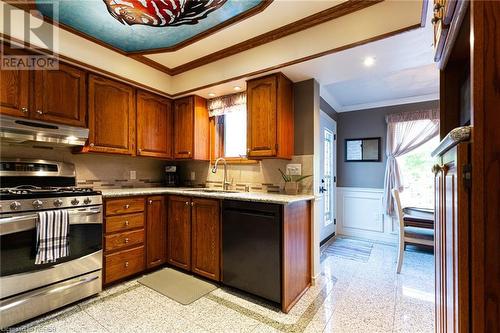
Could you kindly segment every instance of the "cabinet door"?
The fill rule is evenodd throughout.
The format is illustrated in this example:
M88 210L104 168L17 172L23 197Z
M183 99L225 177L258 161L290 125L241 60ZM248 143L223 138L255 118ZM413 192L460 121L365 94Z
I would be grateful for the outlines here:
M174 101L174 106L174 158L179 159L187 159L193 157L194 139L194 110L193 97L191 96Z
M217 281L220 281L220 217L219 200L193 198L192 201L192 266L192 271L198 274Z
M147 198L147 203L146 207L147 211L147 218L146 222L147 226L146 241L147 247L146 251L147 259L147 268L158 266L166 262L167 238L166 214L164 200L164 196L153 196Z
M29 114L29 79L30 71L24 70L5 70L1 69L0 90L0 113L3 114L20 117L27 117ZM3 60L2 56L0 60Z
M75 126L86 127L86 75L85 71L60 63L58 70L42 70L34 71L34 108L31 114L34 119L65 124Z
M247 128L247 153L249 157L267 157L276 155L277 133L277 85L276 76L269 76L259 79L248 81L247 88L247 117L248 121Z
M155 157L172 158L173 119L170 100L156 95L141 91L137 93L137 155Z
M168 262L173 265L182 268L186 270L190 270L191 266L191 213L190 198L181 196L169 196L168 201L168 251Z
M132 87L118 82L93 75L89 75L88 101L89 119L89 150L91 151L124 154L133 154L135 150L134 148L135 136L135 114L134 91Z

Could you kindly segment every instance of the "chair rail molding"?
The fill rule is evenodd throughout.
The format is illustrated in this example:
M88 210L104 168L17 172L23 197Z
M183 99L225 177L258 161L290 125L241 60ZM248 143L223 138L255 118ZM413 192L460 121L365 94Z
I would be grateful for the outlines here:
M366 239L377 242L396 244L398 239L398 229L392 217L384 213L382 202L383 188L337 187L337 234Z

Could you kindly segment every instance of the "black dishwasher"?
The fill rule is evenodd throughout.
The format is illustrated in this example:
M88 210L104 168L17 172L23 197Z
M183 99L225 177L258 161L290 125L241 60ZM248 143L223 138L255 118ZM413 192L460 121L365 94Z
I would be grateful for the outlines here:
M262 203L224 200L222 204L222 280L224 284L278 303L281 303L281 240L282 236L281 205Z

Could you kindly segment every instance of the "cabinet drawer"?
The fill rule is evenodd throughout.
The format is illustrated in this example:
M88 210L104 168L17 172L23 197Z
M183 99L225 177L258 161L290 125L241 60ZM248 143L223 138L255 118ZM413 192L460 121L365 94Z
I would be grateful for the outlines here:
M145 269L144 245L133 249L126 250L113 254L105 256L105 284L139 272Z
M120 231L125 231L136 228L144 226L144 213L138 213L136 214L130 214L117 216L107 217L105 220L105 232L110 233Z
M105 251L110 251L141 244L144 243L144 229L132 231L111 235L105 236Z
M106 216L113 215L124 214L129 213L140 212L144 211L144 198L125 198L121 199L106 200Z

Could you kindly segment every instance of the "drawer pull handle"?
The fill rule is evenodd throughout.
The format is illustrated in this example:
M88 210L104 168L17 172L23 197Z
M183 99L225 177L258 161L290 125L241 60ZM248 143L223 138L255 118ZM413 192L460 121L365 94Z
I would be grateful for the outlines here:
M126 261L124 266L127 267L129 266L129 262L127 261Z
M124 207L124 209L127 209L131 206L129 204L125 204Z
M124 220L124 225L127 226L129 226L129 222L127 219L125 222Z
M127 238L126 239L125 237L124 242L126 245L129 241L129 239Z

